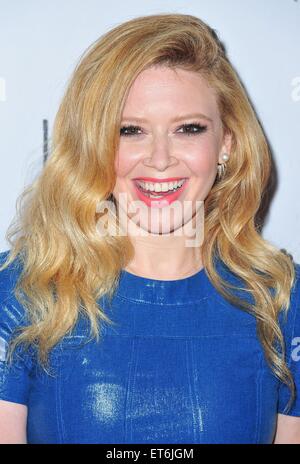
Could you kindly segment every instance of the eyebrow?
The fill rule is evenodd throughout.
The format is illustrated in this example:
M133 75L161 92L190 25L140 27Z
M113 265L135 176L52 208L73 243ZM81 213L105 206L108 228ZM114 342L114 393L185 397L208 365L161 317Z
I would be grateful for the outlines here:
M181 115L177 116L170 121L175 122L182 120L187 119L197 118L204 119L208 121L213 122L212 119L205 115L201 113L193 113L189 114ZM121 121L130 120L138 122L147 122L147 119L143 118L133 117L128 116L124 116Z

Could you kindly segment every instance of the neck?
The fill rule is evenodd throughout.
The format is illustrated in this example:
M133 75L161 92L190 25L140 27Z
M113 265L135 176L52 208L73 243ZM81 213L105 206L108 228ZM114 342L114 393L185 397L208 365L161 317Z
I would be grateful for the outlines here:
M169 280L176 279L194 274L203 267L201 253L201 247L186 247L185 237L163 236L154 236L143 237L131 237L135 252L134 257L124 269L135 274L151 278Z

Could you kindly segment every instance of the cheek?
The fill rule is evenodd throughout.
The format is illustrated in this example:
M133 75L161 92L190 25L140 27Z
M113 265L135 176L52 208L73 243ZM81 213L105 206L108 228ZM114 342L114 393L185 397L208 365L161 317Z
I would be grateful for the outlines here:
M213 156L207 156L207 154L203 155L205 156L201 156L192 160L191 161L189 166L194 175L199 177L206 176L210 173L215 170L215 164L216 164L215 160Z
M117 177L126 177L130 172L132 170L136 163L136 159L137 158L132 155L132 150L127 149L121 149L123 150L118 152L115 161L115 170Z
M201 148L197 150L191 151L188 157L187 164L189 168L193 175L201 177L204 176L208 176L216 170L217 160L217 155L216 148L210 144L207 144L207 146L201 146Z

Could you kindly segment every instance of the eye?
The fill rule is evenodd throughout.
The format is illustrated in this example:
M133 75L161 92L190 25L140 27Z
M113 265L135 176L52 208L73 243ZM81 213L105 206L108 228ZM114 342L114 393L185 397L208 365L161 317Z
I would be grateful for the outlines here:
M138 126L130 125L126 126L121 127L120 132L120 136L127 136L136 135L136 131L142 129ZM129 132L126 132L127 131Z
M180 129L183 128L186 135L197 135L206 131L207 130L207 126L203 125L200 124L195 122L196 123L192 123L184 124L180 127Z

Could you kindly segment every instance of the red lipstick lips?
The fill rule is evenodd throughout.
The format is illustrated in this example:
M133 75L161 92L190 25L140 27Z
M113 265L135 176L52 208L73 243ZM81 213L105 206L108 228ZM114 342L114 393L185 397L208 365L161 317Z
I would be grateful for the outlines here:
M152 207L156 207L161 208L169 205L179 198L179 197L186 187L188 183L188 178L178 178L156 179L144 177L140 178L133 179L133 183L135 187L136 192L139 199L144 202L147 206ZM177 181L178 180L185 180L182 186L172 193L164 192L156 192L159 198L154 198L144 193L144 192L137 182L137 180L156 183ZM148 193L151 194L151 192Z

